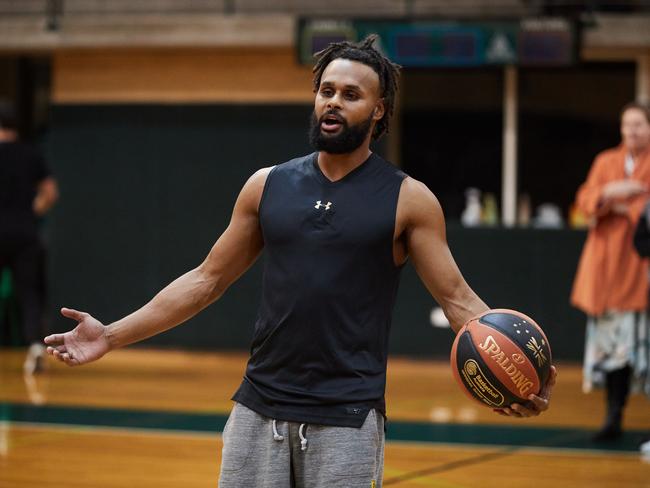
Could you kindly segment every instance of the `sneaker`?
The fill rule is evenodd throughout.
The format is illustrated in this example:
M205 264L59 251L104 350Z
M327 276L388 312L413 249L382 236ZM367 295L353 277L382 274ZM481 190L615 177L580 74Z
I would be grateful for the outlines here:
M37 343L33 343L29 348L27 354L23 367L24 373L28 375L32 375L42 371L44 366L45 348L42 344Z

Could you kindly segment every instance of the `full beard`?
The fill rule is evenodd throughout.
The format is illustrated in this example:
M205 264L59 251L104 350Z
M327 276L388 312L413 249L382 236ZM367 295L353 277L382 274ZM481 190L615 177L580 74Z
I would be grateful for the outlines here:
M361 146L367 137L372 125L373 117L372 112L367 120L355 125L349 125L343 120L341 128L338 134L332 135L321 132L321 121L316 116L314 112L312 112L310 123L309 138L309 142L317 151L321 151L332 154L341 154L350 153Z

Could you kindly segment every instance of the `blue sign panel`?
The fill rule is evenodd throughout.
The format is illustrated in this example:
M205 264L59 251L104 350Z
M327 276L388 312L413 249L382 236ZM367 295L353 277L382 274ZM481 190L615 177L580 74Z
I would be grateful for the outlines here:
M567 66L575 62L577 50L577 31L574 24L566 19L554 18L539 18L513 21L489 22L398 21L382 20L316 20L304 19L299 22L298 37L299 59L306 64L313 63L313 54L324 48L330 43L344 40L358 41L372 33L378 34L380 39L378 46L392 60L406 67L470 67L513 64L528 66Z

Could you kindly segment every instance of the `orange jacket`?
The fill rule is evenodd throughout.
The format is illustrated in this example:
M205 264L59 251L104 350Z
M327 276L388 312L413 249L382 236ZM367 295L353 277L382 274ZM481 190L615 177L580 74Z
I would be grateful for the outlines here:
M647 306L648 284L648 260L640 258L633 247L634 230L648 196L633 197L626 202L629 206L628 215L624 216L607 213L603 214L597 206L606 183L627 178L624 170L626 150L622 145L615 148L604 151L597 156L591 168L586 181L579 189L576 196L576 204L593 222L584 245L571 295L571 303L588 314L594 316L602 315L606 310L630 311L645 310ZM641 181L650 187L650 151L645 151L644 155L638 158L631 178Z

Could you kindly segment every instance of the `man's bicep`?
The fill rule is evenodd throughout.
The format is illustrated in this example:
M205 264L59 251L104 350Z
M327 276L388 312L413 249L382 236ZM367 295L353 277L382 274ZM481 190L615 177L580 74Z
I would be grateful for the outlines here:
M444 306L444 301L453 295L454 291L464 280L447 244L442 213L437 203L431 206L431 216L425 216L415 223L408 233L407 243L410 256L416 271L427 288L437 301Z
M469 286L462 275L454 259L447 243L444 218L441 207L437 200L428 190L420 191L420 195L412 209L410 222L407 233L407 243L412 262L419 276L428 290L444 311L454 330L458 331L462 325L473 316L487 309L487 305L477 296Z
M264 187L270 168L266 168L257 172L247 181L239 195L235 204L229 225L213 246L200 268L219 281L218 288L224 290L251 266L259 255L263 247L263 239L259 220L258 209Z

